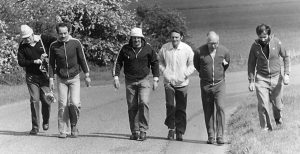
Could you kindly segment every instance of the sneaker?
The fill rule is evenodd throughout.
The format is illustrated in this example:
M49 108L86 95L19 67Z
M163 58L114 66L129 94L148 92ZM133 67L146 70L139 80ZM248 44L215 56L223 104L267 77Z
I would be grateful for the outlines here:
M137 133L132 133L131 137L130 135L130 140L138 140L139 138L139 134Z
M39 131L39 129L37 128L32 128L32 130L28 133L31 135L37 135L37 134Z
M43 130L45 130L45 131L49 129L49 124L43 124Z
M223 137L218 137L217 140L217 144L224 144L225 143L223 139Z
M73 126L71 129L71 133L70 137L73 138L77 138L79 134L79 132L77 128L75 127L77 126Z
M214 137L208 137L207 144L214 144L215 142L215 141Z
M176 140L179 141L183 141L182 133L178 132L176 134Z
M67 136L67 134L65 133L60 133L58 137L59 138L66 138Z
M146 134L146 132L141 131L140 134L140 141L143 141L147 139Z
M168 133L167 139L170 140L174 140L174 136L175 132L174 130L170 129Z

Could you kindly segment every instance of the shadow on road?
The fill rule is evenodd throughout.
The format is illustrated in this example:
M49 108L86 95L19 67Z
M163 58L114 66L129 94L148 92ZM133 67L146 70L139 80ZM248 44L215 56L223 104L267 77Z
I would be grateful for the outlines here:
M4 135L19 136L34 136L49 137L56 137L59 135L55 134L45 134L42 132L38 133L40 134L34 135L30 135L28 131L24 132L11 131L7 130L0 130L0 135Z
M122 139L129 140L130 134L125 134L109 133L93 133L89 135L80 135L78 136L85 137L100 137L105 138ZM179 142L182 142L188 143L203 144L207 144L206 141L196 140L184 139L185 140ZM147 136L147 139L162 140L164 140L169 141L168 139L164 137L152 136ZM175 141L171 141L172 142L177 142L179 141L173 140Z

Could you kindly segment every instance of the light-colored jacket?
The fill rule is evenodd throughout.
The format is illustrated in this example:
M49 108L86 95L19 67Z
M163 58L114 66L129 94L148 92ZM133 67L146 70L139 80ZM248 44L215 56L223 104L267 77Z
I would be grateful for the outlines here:
M173 48L173 46L171 42L170 42L163 45L159 52L159 67L164 77L164 83L166 84L170 84L176 87L180 87L187 86L189 82L188 76L189 76L194 72L195 68L194 69L193 59L194 53L191 47L185 43L184 42L180 42L177 49Z

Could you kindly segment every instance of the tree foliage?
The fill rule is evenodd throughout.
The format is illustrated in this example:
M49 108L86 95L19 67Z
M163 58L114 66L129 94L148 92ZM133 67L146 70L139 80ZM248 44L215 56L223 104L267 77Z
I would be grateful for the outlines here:
M187 36L187 28L186 24L185 19L179 12L173 9L170 9L162 8L158 5L145 5L143 2L142 4L138 6L136 10L137 14L137 19L141 24L145 33L147 35L151 45L155 48L158 49L162 46L162 44L166 43L169 39L170 34L168 33L173 29L178 29L180 30L185 34L183 35Z

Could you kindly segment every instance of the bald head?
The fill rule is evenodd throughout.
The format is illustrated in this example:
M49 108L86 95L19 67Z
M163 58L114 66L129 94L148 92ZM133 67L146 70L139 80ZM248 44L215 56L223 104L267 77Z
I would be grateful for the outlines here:
M219 36L216 32L212 31L209 31L207 34L207 43L218 43L219 41Z

